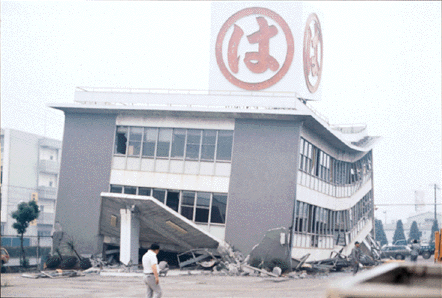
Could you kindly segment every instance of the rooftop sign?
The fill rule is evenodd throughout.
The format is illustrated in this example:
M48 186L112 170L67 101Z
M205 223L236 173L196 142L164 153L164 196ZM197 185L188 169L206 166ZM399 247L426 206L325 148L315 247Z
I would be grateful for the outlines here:
M282 92L296 92L299 97L319 100L321 95L321 81L323 65L323 43L321 23L317 12L308 4L296 2L213 2L212 9L210 83L210 90L240 90Z

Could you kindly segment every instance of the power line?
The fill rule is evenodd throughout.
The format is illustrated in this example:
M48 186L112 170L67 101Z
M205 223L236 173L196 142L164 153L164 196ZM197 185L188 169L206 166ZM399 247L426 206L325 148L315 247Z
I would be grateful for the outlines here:
M433 206L436 204L432 203L428 203L420 204L422 203L417 204L413 203L414 204L409 203L411 204L398 203L398 204L393 203L391 204L373 204L376 206L408 206L406 205L413 206L425 206L429 205ZM442 205L442 203L438 204L436 205Z

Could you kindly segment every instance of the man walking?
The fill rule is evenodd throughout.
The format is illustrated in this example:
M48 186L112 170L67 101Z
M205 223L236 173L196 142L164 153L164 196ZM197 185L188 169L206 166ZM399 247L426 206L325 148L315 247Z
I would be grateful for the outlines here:
M360 248L358 247L360 246L359 242L355 241L355 246L352 250L351 255L353 266L353 275L355 275L358 271L360 262L361 254L362 253Z
M159 284L159 275L157 255L159 252L160 248L158 244L152 244L149 250L143 256L142 260L144 276L143 279L144 282L147 286L147 298L160 298L162 294L161 288Z

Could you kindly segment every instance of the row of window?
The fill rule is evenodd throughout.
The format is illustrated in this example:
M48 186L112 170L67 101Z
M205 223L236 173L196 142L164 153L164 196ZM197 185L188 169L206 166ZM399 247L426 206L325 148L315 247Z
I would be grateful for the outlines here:
M364 157L353 163L337 160L322 151L303 138L301 138L300 146L299 165L299 170L300 170L310 175L317 177L322 180L337 185L341 185L354 184L359 182L369 173L371 173L372 167L372 158L371 151L364 156Z
M138 127L117 126L116 130L114 154L138 157L183 159L196 161L200 160L209 161L230 161L233 141L233 131L221 130L213 130L170 128Z
M214 193L204 192L188 191L170 190L153 188L115 185L110 185L110 192L115 193L121 193L148 196L152 196L169 207L182 215L188 219L198 223L206 223L225 224L227 204L227 194Z
M312 235L312 240L311 244L314 248L318 246L318 236L325 235L331 235L335 238L336 245L346 245L344 235L357 227L359 221L364 217L371 218L373 209L373 202L372 191L370 191L354 206L347 210L335 211L305 203L300 201L296 201L296 208L294 232L300 234L308 234Z

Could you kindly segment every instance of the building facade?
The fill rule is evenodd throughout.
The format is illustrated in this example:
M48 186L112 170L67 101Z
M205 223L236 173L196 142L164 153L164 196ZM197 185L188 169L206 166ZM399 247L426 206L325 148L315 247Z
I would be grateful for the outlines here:
M421 242L429 242L431 238L432 227L434 223L434 212L424 212L408 217L403 224L404 232L408 240L412 223L416 221L419 231L422 233L420 238ZM390 223L385 225L384 228L387 238L391 243L393 240L394 234L396 229L397 223L396 221L391 221ZM438 224L440 227L442 220L442 216L439 212L437 215Z
M65 233L74 237L81 244L81 253L98 253L103 249L103 244L120 245L120 224L122 220L120 213L106 214L102 209L103 194L121 194L122 198L134 196L152 197L197 226L217 239L227 242L245 253L249 253L269 229L284 227L291 232L287 237L294 258L309 252L316 258L322 258L339 247L349 251L354 240L362 242L373 228L373 178L372 147L377 138L367 136L365 126L331 126L301 101L287 96L266 98L273 108L258 106L253 95L245 94L233 96L215 94L163 93L101 90L82 88L75 93L76 103L52 106L65 112L65 130L56 217ZM242 102L243 106L220 106L220 102L225 101ZM106 217L113 218L115 230L111 232L106 228L112 222L101 222ZM124 106L118 103L144 101L146 104L131 104ZM141 247L149 245L149 236L145 235L145 244L140 241Z
M59 169L61 157L61 141L12 129L4 128L1 132L1 221L2 246L18 246L19 240L9 236L18 234L12 226L14 220L10 215L17 209L17 205L21 202L27 202L31 200L37 201L39 206L40 212L39 218L30 225L25 236L51 236L51 232L54 224ZM50 238L42 238L40 245L45 246L51 246ZM37 238L35 238L25 240L26 245L36 245Z

